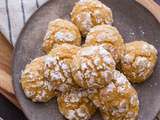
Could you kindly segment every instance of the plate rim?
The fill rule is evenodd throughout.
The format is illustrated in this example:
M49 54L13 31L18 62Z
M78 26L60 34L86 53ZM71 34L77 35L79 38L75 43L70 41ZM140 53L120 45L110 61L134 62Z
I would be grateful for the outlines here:
M11 69L12 75L11 73L12 77L11 75L12 81L13 89L17 100L20 106L20 108L25 116L28 120L32 120L30 119L28 114L24 108L25 107L22 107L21 101L19 97L18 96L17 90L16 89L16 85L15 81L16 81L14 78L14 64L16 59L15 56L16 53L18 48L18 43L20 42L20 38L23 32L26 28L26 27L29 23L31 19L36 15L34 14L38 14L36 13L47 4L49 4L49 3L54 1L50 0L48 1L38 8L37 9L28 19L25 24L22 28L19 34L13 50L11 64Z
M37 14L37 12L51 2L55 2L54 0L50 0L48 1L38 8L37 9L28 19L25 24L22 28L19 34L13 50L12 57L11 65L11 69L12 75L11 73L12 77L11 75L12 81L13 89L17 100L20 106L20 108L25 116L28 120L32 120L31 119L26 111L24 107L21 106L23 106L19 97L18 96L16 85L16 80L14 78L14 64L16 60L15 54L16 54L20 40L20 38L26 28L30 22L33 17ZM151 12L146 8L140 4L136 1L132 1L134 2L138 5L146 9L156 21L158 22L158 21L153 14L151 14ZM159 113L157 111L156 115ZM160 107L159 110L160 112ZM154 117L156 118L156 116Z

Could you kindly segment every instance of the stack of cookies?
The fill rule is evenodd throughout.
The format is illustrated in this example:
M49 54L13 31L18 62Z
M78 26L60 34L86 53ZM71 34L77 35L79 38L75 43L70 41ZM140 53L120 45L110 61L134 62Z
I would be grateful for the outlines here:
M71 13L71 22L63 19L57 19L49 23L48 28L42 47L46 55L36 58L29 64L27 64L21 76L21 85L27 98L31 99L34 102L47 102L53 98L57 98L58 105L60 113L68 120L89 120L96 111L98 109L105 120L134 120L137 118L139 110L139 102L137 92L130 83L139 83L145 81L152 73L157 60L157 51L154 46L142 41L136 41L125 44L123 38L117 28L112 25L113 21L112 12L110 8L106 6L98 0L81 0L76 3ZM82 45L82 38L86 40Z

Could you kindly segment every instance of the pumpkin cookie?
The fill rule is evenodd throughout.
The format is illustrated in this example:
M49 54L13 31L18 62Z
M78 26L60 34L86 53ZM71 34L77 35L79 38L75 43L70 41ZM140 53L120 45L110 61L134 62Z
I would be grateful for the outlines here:
M77 2L73 9L71 13L71 18L73 22L74 23L75 23L81 32L84 37L87 34L91 28L97 25L104 24L111 24L113 22L112 13L111 9L108 7L104 5L104 4L97 0L79 0L81 1Z
M126 76L130 82L135 83L139 83L145 81L152 73L157 60L157 51L154 46L146 42L142 41L136 41L128 43L125 46L125 53L123 57L122 58L121 63L121 67L122 71Z
M105 49L109 51L113 57L116 62L116 63L120 63L119 62L124 53L124 41L121 35L117 29L117 28L114 27L109 25L100 25L93 27L88 34L86 38L85 45L83 46L99 45L103 45Z
M70 44L80 46L81 42L81 36L79 31L77 27L72 23L66 20L61 19L57 19L53 21L52 21L49 23L47 32L45 36L44 41L42 46L44 51L47 53L52 49L54 45L59 44L67 43Z
M58 96L58 99L57 99L59 110L63 116L64 115L68 120L89 120L94 113L95 113L96 109L92 102L87 98L87 93L85 91L77 90L72 90L72 91L65 93L61 94L63 95Z
M99 108L104 120L136 120L137 116L138 116L139 106L139 102L136 90L133 88L125 76L118 71L116 69L113 73L113 78L111 82L103 88L101 89L96 89L88 90L89 94L89 97L98 108Z
M107 84L112 78L112 72L115 68L115 63L110 53L101 46L92 46L90 47L85 47L80 49L74 57L73 60L72 69L72 73L75 81L80 87L85 88L98 88L103 86Z
M74 81L72 75L71 70L71 66L73 57L77 52L80 48L76 46L68 44L61 44L63 45L58 45L53 48L50 52L45 62L46 62L46 66L45 77L49 79L51 82L54 88L55 89L61 92L65 92L69 90L73 87L77 87L77 86Z
M48 101L56 95L56 92L55 92L51 83L47 78L46 79L44 75L45 69L45 56L34 59L30 64L27 64L23 72L22 71L21 82L20 80L22 88L24 91L25 95L29 98L34 102L46 102Z

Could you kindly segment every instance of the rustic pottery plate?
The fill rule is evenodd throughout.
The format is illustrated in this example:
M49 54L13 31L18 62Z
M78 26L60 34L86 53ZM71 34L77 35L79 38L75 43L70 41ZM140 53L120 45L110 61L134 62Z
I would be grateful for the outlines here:
M22 109L26 115L30 120L65 120L59 112L57 107L56 98L47 103L43 104L36 104L27 99L24 95L19 83L21 72L24 68L26 64L30 62L34 58L43 54L41 50L42 41L46 31L48 22L57 18L61 18L70 19L69 14L71 11L74 4L78 0L52 0L46 4L42 7L33 15L25 26L20 35L17 43L15 48L13 60L13 82L16 94L18 100L21 105ZM135 39L142 39L152 44L160 51L160 25L152 15L148 11L133 0L102 0L102 2L112 8L114 17L114 25L119 29L125 40L127 42L131 41ZM135 86L139 94L140 104L140 109L139 120L153 120L157 113L160 109L160 65L158 62L153 74L147 81L142 84L136 85ZM91 120L102 120L98 112ZM160 61L160 56L159 59Z

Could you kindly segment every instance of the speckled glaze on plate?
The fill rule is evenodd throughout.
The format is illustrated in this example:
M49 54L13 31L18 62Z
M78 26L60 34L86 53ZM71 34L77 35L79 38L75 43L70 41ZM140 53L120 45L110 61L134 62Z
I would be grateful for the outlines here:
M56 99L51 100L50 102L41 104L37 104L33 103L25 97L19 83L21 72L24 68L27 63L28 63L34 58L43 54L41 50L42 41L46 31L48 22L57 18L61 18L70 19L69 14L71 11L74 4L78 0L52 0L46 4L42 7L33 15L25 26L20 35L17 43L15 49L13 57L13 82L17 98L20 103L23 110L27 117L31 120L65 120L59 112L57 106ZM126 42L136 39L142 39L152 44L160 51L160 25L152 15L148 11L133 0L102 0L102 2L111 7L113 12L114 18L114 25L118 28L125 39ZM160 108L160 65L158 62L153 74L147 81L142 84L136 85L135 86L139 94L140 104L140 109L139 120L152 120L156 115ZM98 112L91 120L102 120ZM160 57L157 58L160 60Z

